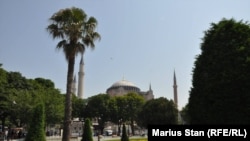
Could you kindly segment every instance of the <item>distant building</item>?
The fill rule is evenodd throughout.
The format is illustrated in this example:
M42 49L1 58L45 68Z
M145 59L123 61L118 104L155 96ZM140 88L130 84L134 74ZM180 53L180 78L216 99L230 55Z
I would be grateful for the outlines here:
M149 89L148 91L141 91L136 85L129 81L123 79L123 80L115 82L113 85L106 90L106 93L111 96L121 96L126 94L130 92L134 92L139 94L144 97L144 98L146 101L154 98L153 91L150 84Z
M150 83L149 88L147 91L143 91L133 83L124 79L121 80L114 83L108 88L107 87L106 93L111 96L121 96L129 93L132 92L136 93L142 96L143 96L146 101L153 99L154 99L154 94ZM72 93L76 94L79 98L83 98L83 81L84 77L83 62L83 58L81 58L80 64L79 68L80 67L78 75L78 89L76 88L77 84L75 75L74 80L72 86ZM72 135L76 136L82 134L82 126L84 123L77 118L75 119L74 119L72 124L71 127ZM174 102L178 109L178 102L177 83L175 74L175 70L174 72L173 81L173 92ZM112 123L108 123L106 126L110 128L105 128L105 130L110 131L108 130L115 131L116 131L118 127ZM93 129L94 127L94 126L98 126L98 122L95 120L93 120ZM183 122L181 117L179 113L178 118L178 120L182 122L181 123Z
M74 76L74 79L72 85L72 93L73 93L79 98L83 99L84 91L84 66L83 57L82 55L79 66L78 79L78 87L76 88L77 83L76 78L76 76Z
M177 84L175 72L174 70L173 84L174 82L173 87L173 92L174 96L173 94L174 98L174 101L176 105L177 109L178 107L178 97L177 88Z

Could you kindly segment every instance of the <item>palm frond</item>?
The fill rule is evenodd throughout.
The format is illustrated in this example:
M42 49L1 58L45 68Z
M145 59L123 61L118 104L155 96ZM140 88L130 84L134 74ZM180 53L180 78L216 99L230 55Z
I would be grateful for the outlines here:
M63 47L67 45L67 41L65 40L60 41L57 45L57 49L65 48Z
M95 27L97 26L98 22L94 17L90 17L86 23L88 24L92 24L96 26Z
M93 17L87 18L87 16L85 12L81 9L80 8L72 7L73 8L69 8L63 9L53 14L49 20L50 20L51 24L47 27L47 31L51 34L54 39L59 38L64 39L57 44L57 48L59 49L63 48L67 61L71 56L76 55L79 53L84 53L86 47L90 47L92 49L96 48L95 47L94 41L102 39L99 33L95 32L95 30L97 26L97 20Z
M78 52L82 54L85 52L85 48L84 44L83 44L80 42L78 42L76 46L76 52Z
M64 36L63 31L59 28L57 24L52 24L47 27L47 31L48 31L51 36L52 34L53 39L58 38L64 38Z
M87 16L85 12L83 10L78 8L72 7L72 10L73 22L76 23L83 21L85 22L87 18Z
M94 32L93 31L92 36L94 40L94 41L99 40L100 42L101 38L101 36L98 32Z

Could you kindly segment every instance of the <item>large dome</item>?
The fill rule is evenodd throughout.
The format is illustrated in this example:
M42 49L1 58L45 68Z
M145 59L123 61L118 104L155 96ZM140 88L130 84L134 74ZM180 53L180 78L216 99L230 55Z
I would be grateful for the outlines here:
M117 87L124 86L137 87L136 85L129 81L125 80L120 80L122 81L118 81L114 83L111 87Z
M112 86L108 88L106 92L108 93L106 94L114 95L112 96L117 95L121 95L131 92L140 92L140 90L136 85L129 81L125 80L121 80L119 81L118 81L114 83L112 84L114 85L110 85Z

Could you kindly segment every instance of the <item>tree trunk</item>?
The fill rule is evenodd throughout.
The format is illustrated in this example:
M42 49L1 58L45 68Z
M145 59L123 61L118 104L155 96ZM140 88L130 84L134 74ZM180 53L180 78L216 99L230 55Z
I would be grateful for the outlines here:
M63 128L63 134L62 141L70 141L71 131L71 124L72 108L72 90L72 86L74 70L75 56L71 56L73 57L69 57L68 64L67 82L67 87L65 101L65 108Z
M5 132L5 122L6 116L4 114L1 118L2 124L2 132Z

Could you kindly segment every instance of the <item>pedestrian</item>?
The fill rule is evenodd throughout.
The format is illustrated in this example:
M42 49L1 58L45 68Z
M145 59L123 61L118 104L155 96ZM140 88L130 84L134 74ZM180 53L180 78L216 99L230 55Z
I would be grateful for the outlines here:
M12 131L10 127L9 126L7 137L7 141L11 141L12 133Z
M4 136L4 140L6 140L8 135L8 130L5 130Z

